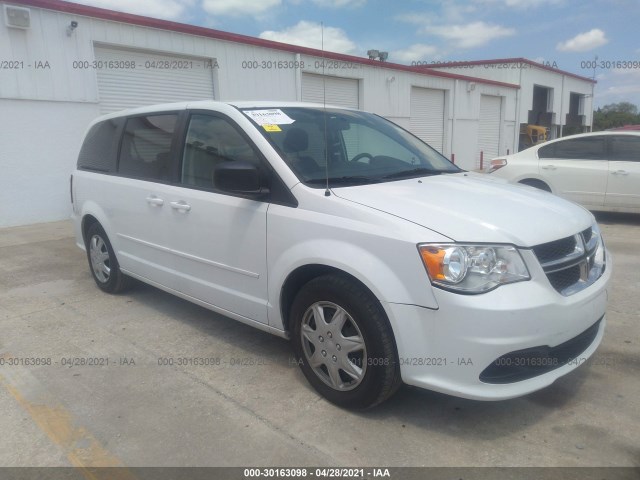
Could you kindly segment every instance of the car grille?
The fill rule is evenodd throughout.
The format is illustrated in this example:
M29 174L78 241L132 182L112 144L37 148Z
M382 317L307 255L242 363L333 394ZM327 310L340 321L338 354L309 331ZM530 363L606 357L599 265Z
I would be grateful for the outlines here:
M561 292L575 284L580 280L580 274L581 270L579 265L573 265L575 266L554 272L548 273L547 276L552 286L559 292Z
M570 255L575 250L576 242L574 237L568 237L562 239L546 243L538 246L534 248L536 255L541 263L547 262Z
M590 228L574 235L535 246L533 250L553 288L562 295L567 296L574 294L592 284L604 271L604 263L599 271L594 271L595 257L602 238Z
M495 360L480 374L479 378L482 382L492 384L506 384L526 380L546 373L561 367L571 362L577 362L582 363L583 359L577 359L594 341L598 333L602 318L585 331L573 338L555 347L543 346L534 347L508 353Z

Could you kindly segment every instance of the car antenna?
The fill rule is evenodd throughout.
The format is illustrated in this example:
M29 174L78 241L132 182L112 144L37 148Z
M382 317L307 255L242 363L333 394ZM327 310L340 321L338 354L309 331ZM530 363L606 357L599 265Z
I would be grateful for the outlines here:
M321 21L321 40L322 62L322 71L323 93L323 109L324 131L324 146L325 168L326 187L324 195L327 197L331 195L329 187L329 176L328 161L327 124L326 101L326 88L325 65L324 38L324 25Z

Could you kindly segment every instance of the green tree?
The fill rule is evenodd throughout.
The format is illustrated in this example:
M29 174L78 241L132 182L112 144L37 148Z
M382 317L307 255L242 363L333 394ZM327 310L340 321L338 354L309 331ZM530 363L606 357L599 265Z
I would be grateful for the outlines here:
M638 115L638 106L634 105L629 102L620 102L618 103L606 105L602 108L603 112L608 113L621 113L633 115Z
M593 127L593 131L600 131L627 125L640 124L640 116L637 105L627 102L618 102L620 103L608 104L594 111Z

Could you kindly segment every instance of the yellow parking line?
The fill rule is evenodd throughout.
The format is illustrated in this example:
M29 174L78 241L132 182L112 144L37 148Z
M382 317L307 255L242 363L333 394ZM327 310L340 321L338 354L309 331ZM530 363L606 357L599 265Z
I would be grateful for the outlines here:
M113 479L118 480L135 480L136 478L117 457L112 454L84 427L74 425L72 415L61 405L52 406L44 403L40 397L38 402L31 401L24 396L16 385L9 382L4 376L0 375L0 383L29 415L36 425L48 436L50 440L64 451L70 463L81 470L83 476L89 480ZM31 376L27 371L23 371L19 383L29 382ZM120 467L116 468L101 469L97 467ZM13 367L13 373L17 373ZM26 385L28 391L30 386Z

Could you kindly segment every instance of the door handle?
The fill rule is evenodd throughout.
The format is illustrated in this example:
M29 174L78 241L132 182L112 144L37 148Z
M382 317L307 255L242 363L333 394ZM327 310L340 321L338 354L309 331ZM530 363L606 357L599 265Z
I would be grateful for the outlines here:
M545 165L541 167L542 169L549 170L556 170L556 167L553 165Z
M624 170L617 170L610 172L614 175L628 175L628 172Z
M148 204L155 206L163 206L164 202L164 200L154 195L152 195L145 198Z
M171 207L176 210L181 210L179 211L187 212L191 210L191 206L184 201L180 200L182 201L174 201L170 202Z

